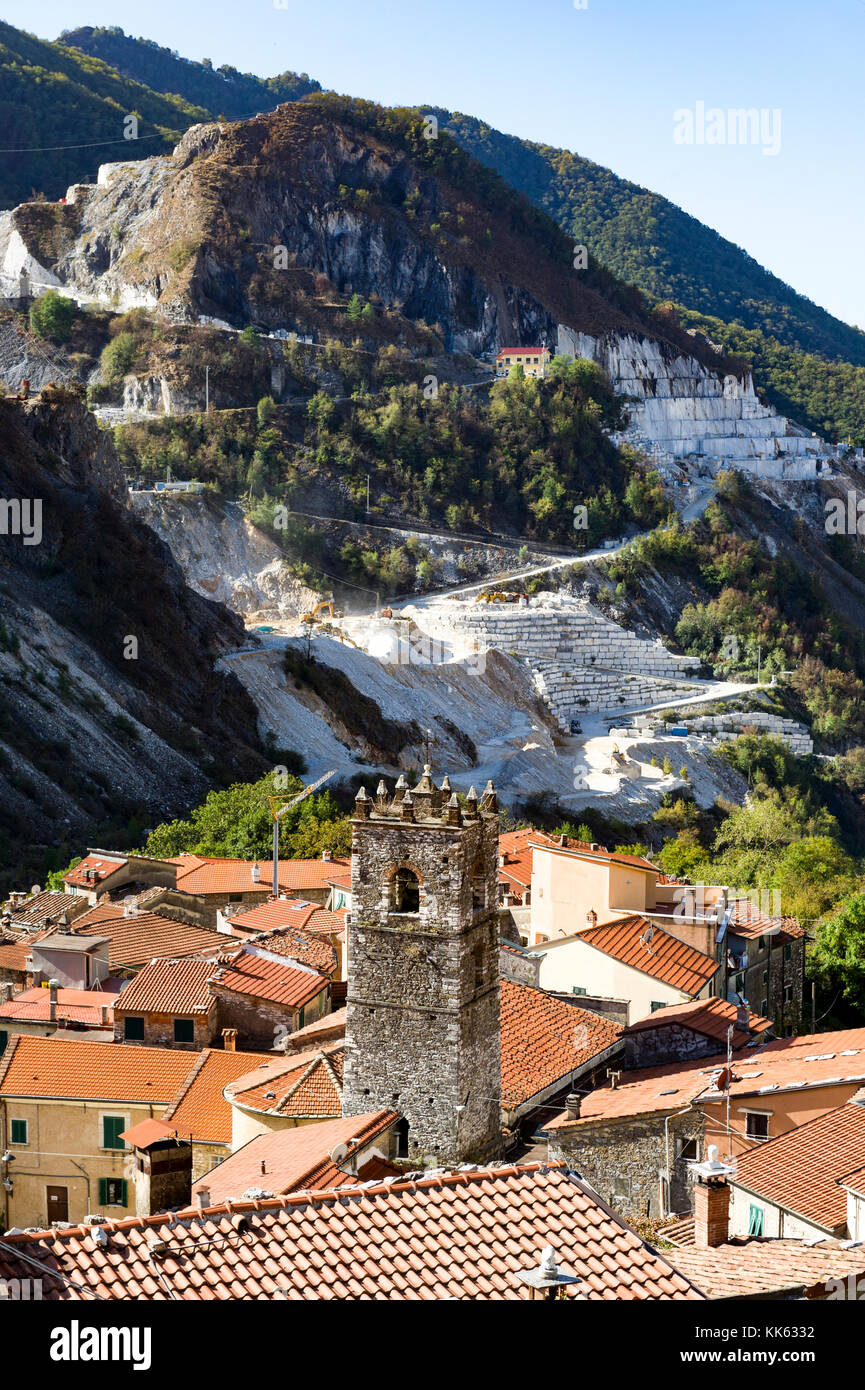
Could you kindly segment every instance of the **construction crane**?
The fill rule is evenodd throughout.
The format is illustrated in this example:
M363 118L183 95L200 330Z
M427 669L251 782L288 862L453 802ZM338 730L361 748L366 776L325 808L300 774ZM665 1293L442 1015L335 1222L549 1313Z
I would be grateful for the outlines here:
M327 772L292 798L268 797L273 823L273 897L278 899L279 893L278 875L279 867L279 832L280 822L287 812L306 798L336 774L336 769Z

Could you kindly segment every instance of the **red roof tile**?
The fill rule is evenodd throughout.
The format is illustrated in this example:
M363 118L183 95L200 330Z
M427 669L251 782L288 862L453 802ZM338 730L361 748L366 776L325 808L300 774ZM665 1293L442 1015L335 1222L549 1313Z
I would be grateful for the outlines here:
M268 897L272 889L272 866L265 858L260 861L212 858L195 855L179 855L171 861L177 864L177 888L192 894L221 895L232 892L260 892ZM333 876L350 870L350 859L279 860L278 879L280 890L291 893L327 888ZM252 875L254 861L259 863L259 881L255 881Z
M271 1196L303 1189L357 1185L359 1175L343 1171L356 1161L356 1155L376 1140L387 1150L386 1135L398 1118L394 1111L385 1110L370 1114L347 1117L260 1134L201 1177L193 1186L193 1196L202 1191L210 1195L208 1205L240 1199L251 1189L265 1190ZM349 1151L338 1169L329 1156L338 1144L345 1144Z
M527 1300L528 1288L516 1275L538 1267L543 1246L553 1243L560 1263L580 1279L573 1292L591 1301L701 1299L703 1295L605 1206L593 1191L559 1165L529 1164L442 1174L330 1193L297 1194L207 1210L103 1223L106 1240L95 1243L87 1227L5 1237L0 1257L0 1278L33 1277L25 1256L39 1260L45 1301L82 1297L70 1279L104 1299L205 1300L250 1299ZM152 1238L165 1242L165 1253L155 1263L149 1248Z
M226 1099L235 1099L244 1108L264 1113L301 1117L334 1118L342 1115L342 1091L344 1044L339 1043L323 1046L318 1050L278 1059L270 1059L266 1065L251 1069L226 1087Z
M143 967L127 986L118 1005L119 1016L155 1012L167 1014L208 1014L214 1002L209 983L218 968L213 961L161 958L152 961Z
M865 1248L845 1250L836 1241L828 1240L816 1246L808 1246L797 1240L748 1238L712 1248L687 1247L666 1252L667 1258L683 1275L705 1290L710 1299L745 1298L783 1291L812 1290L816 1294L837 1289L837 1280L851 1275L858 1279L865 1273Z
M580 940L664 983L694 996L711 980L720 968L718 962L695 948L682 942L641 916L635 915L586 929L578 934Z
M93 852L84 857L78 865L63 876L63 881L78 886L95 889L107 878L125 865L127 861L126 855Z
M728 1027L734 1026L732 1045L735 1049L741 1048L748 1042L751 1035L764 1032L771 1028L771 1020L749 1012L749 1032L741 1031L737 1028L737 1006L725 1000L714 998L668 1005L629 1025L625 1030L626 1035L676 1024L726 1045Z
M865 1107L849 1103L807 1122L755 1148L739 1158L734 1183L830 1231L846 1227L846 1192L839 1185L840 1179L865 1162Z
M303 1007L329 986L329 979L315 971L299 969L281 961L269 960L245 948L236 953L220 955L218 968L214 975L214 987L219 991L223 990L284 1005L291 1008Z
M0 1097L37 1097L97 1100L162 1105L170 1101L192 1066L190 1054L163 1048L15 1035L10 1041L0 1063Z
M619 1042L622 1031L618 1025L531 986L501 980L501 1064L502 1104L507 1110L515 1109L550 1087L564 1085L573 1072Z
M92 928L98 928L99 934L109 938L109 960L112 968L132 968L144 965L156 957L185 957L214 951L223 945L225 938L213 930L191 925L156 912L142 912L126 917L116 903L104 903L96 906L75 921L72 929L73 935L86 935Z
M651 873L654 879L657 875L657 866L643 856L635 856L622 852L610 851L601 845L581 841L565 836L554 836L535 831L531 838L530 843L533 847L575 857L619 864L644 870Z
M282 1047L287 1052L296 1053L306 1051L313 1047L344 1037L346 1025L347 1009L343 1007L323 1016L314 1022L290 1034L283 1040Z
M98 1026L102 1024L102 1009L107 1006L108 1012L106 1024L113 1023L113 1013L117 997L116 992L82 990L62 987L57 990L56 1009L56 1022L68 1021ZM50 992L47 988L35 987L20 993L0 1006L0 1021L19 1021L50 1022Z
M194 1141L229 1144L232 1134L232 1116L230 1104L222 1097L226 1086L261 1063L271 1060L270 1054L233 1052L205 1048L196 1059L161 1117L163 1121L177 1125L180 1129L191 1133Z
M797 919L783 916L775 917L764 914L748 898L735 900L730 906L730 930L736 935L748 939L755 939L761 936L771 936L774 944L779 944L804 936L804 931Z

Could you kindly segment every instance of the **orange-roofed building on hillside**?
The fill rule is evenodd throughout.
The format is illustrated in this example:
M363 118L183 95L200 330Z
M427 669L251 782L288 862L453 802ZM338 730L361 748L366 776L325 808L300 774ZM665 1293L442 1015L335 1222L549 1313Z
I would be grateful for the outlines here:
M206 1049L190 1060L190 1069L161 1117L164 1122L189 1135L192 1147L192 1177L193 1181L228 1156L232 1148L232 1108L224 1093L229 1084L251 1070L273 1060L269 1054L212 1049Z
M91 904L117 893L132 894L146 888L156 886L174 886L177 872L171 860L156 859L151 857L90 849L85 857L63 876L66 892L86 898Z
M129 1047L93 1041L14 1036L0 1059L0 1104L8 1149L16 1158L7 1168L9 1186L4 1193L6 1227L44 1226L56 1221L84 1221L91 1212L121 1218L135 1214L135 1201L127 1164L128 1149L120 1135L133 1125L157 1115L172 1100L195 1061L189 1054L170 1049Z
M77 1034L84 1040L112 1041L114 1025L114 1006L119 994L120 981L108 980L105 987L95 990L82 990L59 987L54 983L24 990L0 1005L0 1056L6 1048L9 1038L18 1035L33 1037L49 1037L55 1034Z
M222 946L224 940L214 931L184 922L162 912L140 911L133 906L105 901L91 908L74 922L70 940L96 935L108 941L108 960L112 974L128 978L156 957L180 958L211 953Z
M543 377L551 355L548 348L540 345L525 347L504 347L497 354L495 360L496 376L507 376L513 367L521 367L527 377Z
M308 966L338 979L345 979L345 910L331 911L319 905L300 898L272 898L262 905L233 912L229 915L220 911L217 917L217 928L220 932L244 940L252 940L301 966Z
M217 913L221 910L233 911L242 906L254 907L268 902L272 896L272 865L267 861L209 858L193 854L175 856L177 892L197 901L203 925L217 926ZM287 898L301 898L323 907L330 906L333 890L331 880L343 878L347 882L351 868L349 860L337 858L325 851L320 859L280 860L278 868L279 893Z

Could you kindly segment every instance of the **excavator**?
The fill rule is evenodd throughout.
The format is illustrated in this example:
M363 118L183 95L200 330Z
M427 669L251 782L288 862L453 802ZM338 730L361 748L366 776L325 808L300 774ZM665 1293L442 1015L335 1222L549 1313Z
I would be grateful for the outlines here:
M527 594L520 592L496 591L491 590L482 592L478 596L478 602L495 603L517 603L528 598Z
M311 611L302 615L300 621L304 624L315 622L321 612L327 610L331 619L340 615L336 612L333 600L318 602Z

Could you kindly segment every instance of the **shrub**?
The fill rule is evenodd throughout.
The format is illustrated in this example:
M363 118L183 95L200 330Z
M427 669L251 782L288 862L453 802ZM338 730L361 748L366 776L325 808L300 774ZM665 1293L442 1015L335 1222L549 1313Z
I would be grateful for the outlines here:
M108 383L117 383L131 371L138 354L138 343L132 333L124 332L110 340L101 353L100 364L103 376Z
M63 342L68 338L71 326L78 313L78 308L75 302L50 290L34 302L29 311L29 321L31 329L39 338Z

